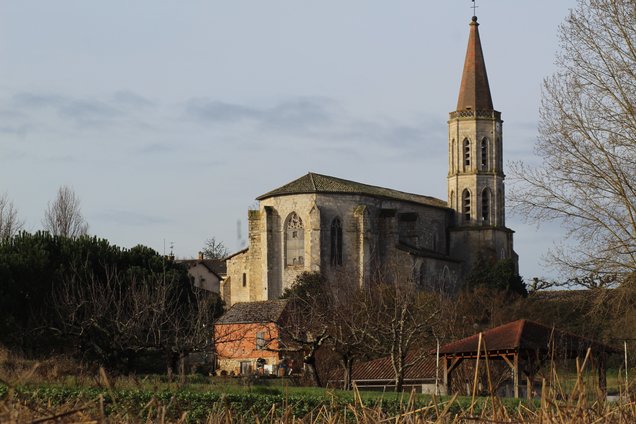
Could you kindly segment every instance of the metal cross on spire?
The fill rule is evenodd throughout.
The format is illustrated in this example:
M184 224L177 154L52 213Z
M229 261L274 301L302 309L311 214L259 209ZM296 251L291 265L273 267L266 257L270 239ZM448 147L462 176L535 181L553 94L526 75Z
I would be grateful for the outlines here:
M476 8L478 8L477 4L476 6L476 1L474 0L472 0L473 5L471 6L473 9L473 16L476 16Z

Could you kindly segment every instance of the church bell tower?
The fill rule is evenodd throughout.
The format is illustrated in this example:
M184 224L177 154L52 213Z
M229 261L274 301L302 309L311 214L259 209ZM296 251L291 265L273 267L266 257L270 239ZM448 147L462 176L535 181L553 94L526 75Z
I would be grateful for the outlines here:
M473 16L470 25L469 38L456 110L450 113L448 124L449 132L448 142L449 146L448 197L449 207L454 210L454 226L451 231L451 254L460 258L470 267L478 257L498 259L517 259L512 247L512 230L505 227L505 200L502 146L503 140L501 113L494 110L479 33L477 17Z

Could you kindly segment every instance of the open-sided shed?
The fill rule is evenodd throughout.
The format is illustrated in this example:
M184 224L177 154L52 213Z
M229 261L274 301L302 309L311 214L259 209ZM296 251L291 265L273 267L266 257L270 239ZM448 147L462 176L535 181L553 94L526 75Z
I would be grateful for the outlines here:
M599 387L604 393L606 389L606 359L609 354L616 353L615 349L596 341L575 335L553 327L549 327L529 320L517 320L445 345L440 348L440 357L443 369L443 380L447 393L451 393L451 384L453 372L463 361L480 359L499 360L504 362L510 367L512 374L514 396L519 398L519 380L521 372L525 375L528 388L532 388L535 376L543 364L553 358L568 359L585 356L589 350L598 367ZM532 390L527 390L529 397Z

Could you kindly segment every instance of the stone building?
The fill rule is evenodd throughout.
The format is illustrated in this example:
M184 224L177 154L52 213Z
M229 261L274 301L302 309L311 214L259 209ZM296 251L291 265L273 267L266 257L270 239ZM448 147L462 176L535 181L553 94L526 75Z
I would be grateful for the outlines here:
M249 232L249 247L227 258L227 275L220 290L227 304L277 299L302 271L319 271L328 277L337 277L363 285L375 278L408 278L424 289L452 290L470 270L479 257L518 260L513 248L513 231L505 227L505 200L503 162L503 136L501 114L493 106L479 34L477 18L473 16L470 26L468 45L456 110L450 113L448 124L449 171L448 176L448 201L318 174L310 173L257 198L260 207L248 212Z
M226 261L222 259L205 259L202 253L199 253L198 259L190 259L176 260L177 263L180 263L186 266L190 280L194 287L200 288L215 293L220 293L221 289L221 283L225 277L226 273Z

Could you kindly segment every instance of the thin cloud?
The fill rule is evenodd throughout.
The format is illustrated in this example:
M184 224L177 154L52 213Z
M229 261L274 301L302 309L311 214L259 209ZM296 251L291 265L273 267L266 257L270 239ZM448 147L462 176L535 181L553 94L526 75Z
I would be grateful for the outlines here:
M185 114L192 119L204 124L209 123L232 123L247 121L263 127L286 131L326 124L333 120L333 114L332 110L333 102L329 99L313 97L302 97L289 99L269 107L260 108L239 104L229 103L210 99L200 98L191 99L186 103Z
M11 103L15 107L28 109L41 108L57 108L63 106L69 99L66 97L61 95L46 93L40 93L23 92L13 95Z
M137 109L143 109L156 106L157 102L151 100L138 94L128 90L122 90L114 93L112 97L113 102L124 107L132 108Z
M96 218L100 221L111 224L133 226L147 226L159 224L167 224L174 223L173 220L158 216L143 214L141 213L123 210L108 210L97 214Z

